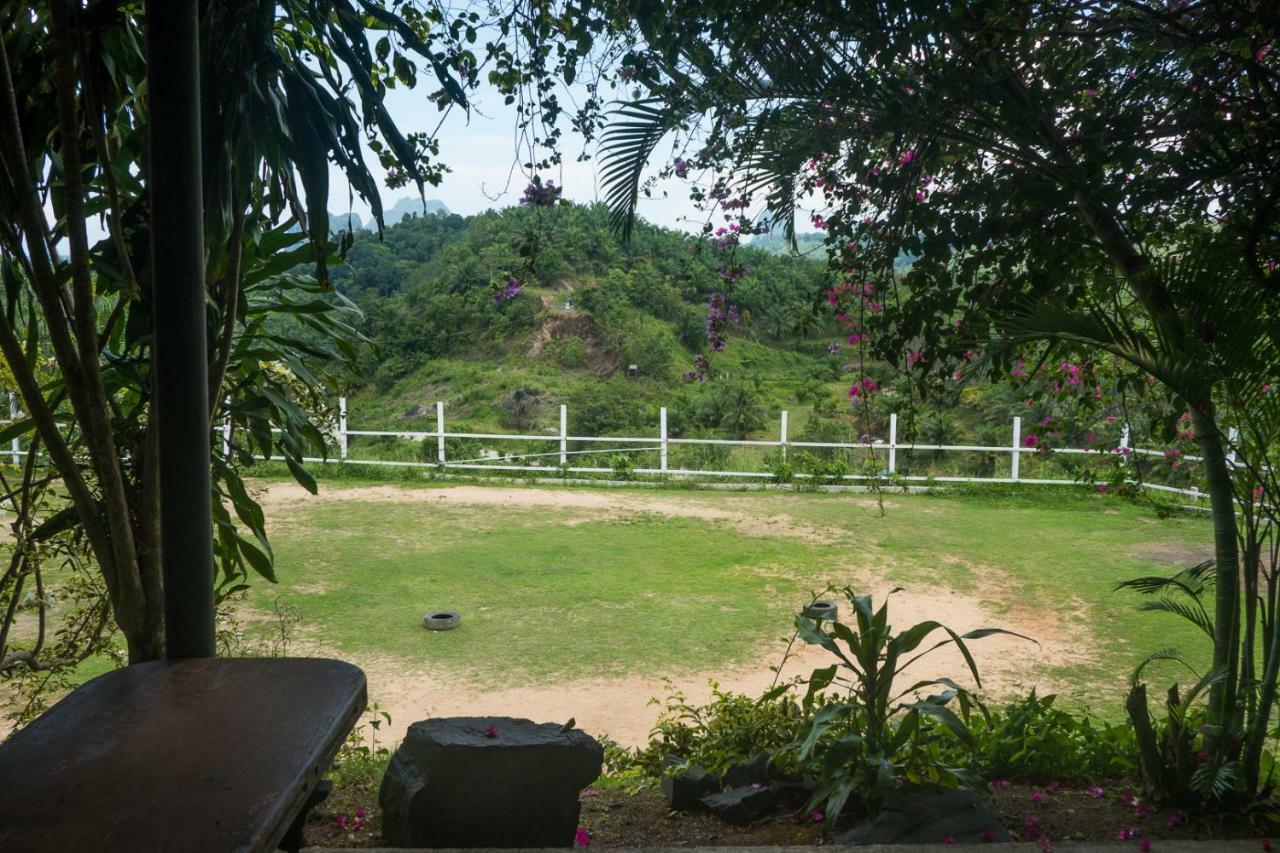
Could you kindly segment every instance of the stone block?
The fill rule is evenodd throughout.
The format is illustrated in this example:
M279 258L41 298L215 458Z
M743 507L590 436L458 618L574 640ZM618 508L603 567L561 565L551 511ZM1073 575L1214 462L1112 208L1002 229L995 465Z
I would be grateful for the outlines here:
M411 724L404 741L393 756L380 789L384 842L391 846L476 848L572 847L580 815L579 792L600 775L604 753L597 740L578 730L563 732L560 724L538 724L528 720L503 717L463 717L432 719Z
M971 790L897 790L888 795L878 817L836 835L833 840L839 844L942 844L947 837L959 843L992 841L1007 842L1010 837L995 815L979 795ZM990 831L991 838L983 838L985 831Z
M705 768L694 766L673 773L671 769L683 763L677 758L669 756L664 759L664 772L661 782L661 789L670 807L678 811L695 811L703 808L702 798L721 790L721 781L718 776L708 773Z
M733 788L703 798L702 802L710 811L726 822L735 825L747 825L770 815L776 810L777 800L774 791L767 786L757 784Z

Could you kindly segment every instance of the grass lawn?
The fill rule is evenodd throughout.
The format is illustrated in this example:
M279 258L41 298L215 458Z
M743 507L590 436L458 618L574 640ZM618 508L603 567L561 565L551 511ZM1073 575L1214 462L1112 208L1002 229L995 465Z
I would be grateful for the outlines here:
M979 600L995 614L1038 615L1041 637L1090 650L1079 661L1035 664L1045 674L1074 684L1073 698L1094 704L1122 693L1134 665L1148 651L1173 645L1202 652L1203 642L1173 617L1135 612L1139 597L1112 591L1118 581L1145 573L1168 573L1198 560L1212 548L1209 521L1184 514L1161 520L1150 509L1083 492L990 491L955 495L890 495L883 516L865 496L817 494L559 489L569 506L539 488L515 491L543 495L538 501L505 505L437 500L432 486L385 486L369 491L356 481L323 484L321 500L265 501L281 583L255 583L247 603L249 614L269 611L276 599L301 611L300 641L360 659L443 667L458 674L501 672L507 684L545 684L568 679L703 673L758 660L760 643L786 633L800 596L832 584L868 588L899 584L911 591L952 590ZM438 607L463 611L464 628L439 634L420 628L422 614ZM647 510L644 500L664 503Z

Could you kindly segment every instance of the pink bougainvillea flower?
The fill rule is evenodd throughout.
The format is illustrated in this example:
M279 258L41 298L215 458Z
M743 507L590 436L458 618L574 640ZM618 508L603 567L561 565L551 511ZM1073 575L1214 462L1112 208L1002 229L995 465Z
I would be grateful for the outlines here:
M1045 835L1042 835L1037 838L1037 843L1042 853L1052 853L1052 845L1049 836Z
M905 166L912 162L915 159L916 153L914 149L907 149L901 156L899 160L899 166Z
M810 813L810 821L814 823L820 823L825 820L825 816L823 812L815 810Z
M1146 817L1149 813L1149 807L1144 803L1139 802L1135 807L1135 815L1139 817Z
M923 191L917 191L915 197L918 202L924 202L927 198L927 193Z
M1045 800L1045 794L1041 791L1038 790L1033 792L1030 796L1031 802L1036 803L1043 803Z
M1095 786L1088 789L1089 796L1095 799L1101 798L1105 793L1103 788ZM1099 487L1100 491L1106 491L1106 484L1101 484Z
M924 361L924 357L921 351L917 350L909 350L907 357L908 366L914 366Z
M1107 493L1109 490L1109 485L1104 483L1098 485L1098 489L1099 493ZM1097 790L1101 791L1101 789L1092 789L1090 790ZM1097 796L1101 796L1100 792Z
M354 813L356 818L360 819L364 819L367 814L365 807L358 807Z
M1035 434L1027 434L1022 440L1022 447L1027 448L1036 447L1039 442L1039 437Z
M365 820L361 817L356 817L352 823L352 828L357 831L365 829Z
M1002 779L991 781L990 788L997 790L1003 790L1009 786L1009 781Z
M334 827L339 830L345 830L348 822L346 815L338 815L334 821Z
M1186 821L1186 814L1180 810L1175 809L1168 815L1167 824L1169 828L1174 828L1180 825Z
M1152 847L1150 840L1146 838L1144 838L1139 842L1138 849L1147 853L1147 851L1151 851Z
M1027 837L1037 837L1041 834L1038 822L1033 816L1027 816L1025 820L1025 829Z
M1128 804L1132 804L1135 800L1134 794L1130 792L1126 792L1121 797L1122 801Z
M1116 838L1121 841L1138 839L1142 835L1140 828L1136 827L1127 827L1118 831Z
M583 827L578 827L575 833L575 846L584 847L590 846L591 842L591 837L589 832Z
M943 835L942 844L953 845L957 843L955 836L951 835Z
M982 832L980 836L982 841L988 843L995 841L996 835L994 831L990 828L982 829Z
M497 738L498 732L496 725L490 725L483 730L483 735L487 738Z

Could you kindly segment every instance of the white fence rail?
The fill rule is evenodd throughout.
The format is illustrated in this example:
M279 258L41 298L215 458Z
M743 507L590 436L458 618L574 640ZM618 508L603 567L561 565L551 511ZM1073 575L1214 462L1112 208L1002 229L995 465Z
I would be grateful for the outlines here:
M688 477L767 479L777 476L773 470L724 470L670 467L671 447L701 445L735 447L777 448L784 461L790 449L864 450L884 455L884 466L878 474L843 474L838 478L850 482L890 479L906 482L1009 483L1040 485L1072 485L1079 481L1062 478L1029 478L1021 475L1020 458L1025 454L1040 454L1042 449L1022 446L1022 418L1013 417L1009 444L1002 446L931 444L898 441L898 415L890 414L887 442L879 440L862 443L795 441L788 437L788 411L780 412L777 440L741 439L678 438L669 436L667 407L660 408L656 436L583 436L570 434L568 407L560 405L558 431L543 434L452 432L447 429L444 402L435 402L435 430L423 431L349 429L346 397L339 400L337 429L334 438L340 464L390 465L422 468L589 474L612 473L615 468L571 463L573 459L598 455L658 451L658 467L633 467L636 474ZM899 452L983 453L1009 457L1009 477L995 477L904 474L899 471ZM351 451L351 437L378 437L420 442L435 438L436 456L435 462L356 458ZM446 452L447 439L472 439L494 444L540 442L558 445L558 451L502 454L474 459L448 459ZM1164 451L1130 447L1130 430L1125 426L1119 445L1110 452L1161 457ZM1141 486L1203 500L1207 495L1195 487L1183 488L1144 482ZM1103 456L1109 451L1083 448L1050 448L1050 454ZM569 450L570 444L589 445L602 443L616 445L602 449ZM791 475L798 479L827 478L823 475L797 472ZM1197 456L1182 456L1183 461L1200 461Z
M842 474L837 479L851 482L893 479L908 483L979 483L1045 485L1072 485L1078 481L1064 478L1030 478L1022 476L1020 461L1024 454L1042 454L1041 448L1022 446L1022 418L1013 417L1008 446L929 444L899 441L897 414L890 414L887 439L860 443L796 441L788 437L788 411L780 412L777 439L742 439L676 438L669 435L667 407L660 408L656 436L582 436L570 434L568 407L560 405L558 432L544 434L452 432L447 429L444 402L435 403L435 430L425 431L350 429L347 398L340 397L332 437L337 459L310 458L309 462L337 461L341 464L446 469L585 474L614 473L615 468L571 463L579 459L600 455L658 451L658 467L633 467L633 473L680 477L768 479L776 478L775 470L728 470L670 467L670 449L674 446L705 446L777 448L781 460L786 460L790 449L862 450L884 455L884 467L876 474ZM903 474L899 469L899 452L983 453L1009 457L1008 477L916 474ZM434 438L436 451L434 461L416 461L358 458L352 454L352 438L393 438L420 443ZM493 455L461 460L447 458L447 439L471 439L495 444L545 442L559 447L552 451ZM1202 490L1132 480L1146 488L1202 500L1208 497ZM1138 456L1163 456L1165 451L1130 447L1130 431L1126 425L1118 446L1111 451ZM1083 448L1050 448L1049 454L1102 456L1109 451ZM11 439L8 457L16 466L26 454L18 438ZM14 423L20 415L15 395L9 393L9 417L0 423ZM224 452L229 452L232 434L229 422L219 429ZM832 479L826 475L798 472L791 474L796 479ZM601 449L569 449L570 445L615 445ZM1180 458L1188 462L1201 461L1199 456L1185 455ZM1234 451L1228 463L1236 466Z

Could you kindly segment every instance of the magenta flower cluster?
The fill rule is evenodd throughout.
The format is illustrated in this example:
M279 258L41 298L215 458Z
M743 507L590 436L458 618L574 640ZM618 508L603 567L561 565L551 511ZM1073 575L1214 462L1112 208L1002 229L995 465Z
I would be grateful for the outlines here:
M714 293L710 298L705 330L708 341L714 351L722 351L726 345L726 340L724 336L728 325L739 322L739 313L737 307L729 303L727 297L720 293Z
M519 280L513 277L509 277L504 287L500 290L494 292L491 298L495 304L513 299L521 292L522 284Z
M536 178L527 185L519 202L522 206L531 207L553 207L561 200L562 188L556 186L551 180L544 183Z

